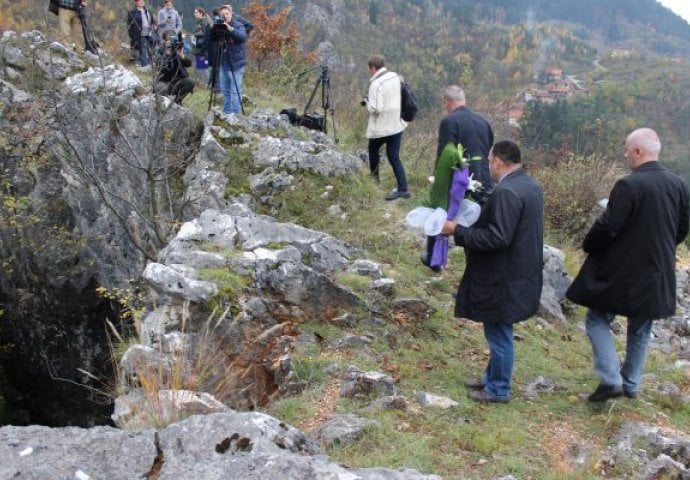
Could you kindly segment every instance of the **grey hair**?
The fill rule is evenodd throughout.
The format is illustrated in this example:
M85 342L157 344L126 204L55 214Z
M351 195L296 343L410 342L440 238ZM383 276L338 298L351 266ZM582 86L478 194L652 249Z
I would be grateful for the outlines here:
M444 88L444 98L453 101L461 102L465 103L465 93L461 86L456 85L452 85Z

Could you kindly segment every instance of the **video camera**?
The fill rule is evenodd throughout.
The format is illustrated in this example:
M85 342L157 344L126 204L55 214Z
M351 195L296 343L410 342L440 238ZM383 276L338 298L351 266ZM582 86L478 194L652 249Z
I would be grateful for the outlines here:
M213 17L213 23L211 27L211 41L221 42L230 40L232 38L226 24L221 16L217 15Z

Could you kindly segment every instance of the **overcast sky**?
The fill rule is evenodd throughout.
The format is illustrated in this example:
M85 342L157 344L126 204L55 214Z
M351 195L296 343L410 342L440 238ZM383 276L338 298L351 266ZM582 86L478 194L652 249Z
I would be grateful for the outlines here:
M690 23L690 0L656 0L661 4L670 9L675 13L686 20L686 22Z

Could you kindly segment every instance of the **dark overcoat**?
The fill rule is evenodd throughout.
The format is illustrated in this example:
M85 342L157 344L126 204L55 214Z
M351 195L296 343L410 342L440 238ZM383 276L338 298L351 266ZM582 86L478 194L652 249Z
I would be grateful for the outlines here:
M614 185L605 211L595 222L585 237L582 247L588 255L582 268L566 293L567 298L576 303L595 310L643 319L658 319L674 315L676 302L675 261L676 245L684 240L688 232L688 188L683 180L667 170L656 160L641 165Z
M469 163L470 170L474 179L483 183L484 187L481 191L471 193L472 198L483 205L483 204L493 188L493 184L488 167L488 154L494 142L494 136L491 126L482 115L463 106L455 109L441 120L439 128L436 160L437 162L448 143L455 145L462 144L467 159L476 159Z
M543 194L539 184L522 169L510 173L498 183L482 209L479 219L470 227L457 226L454 234L456 244L465 246L466 266L458 291L455 309L455 316L483 322L496 323L513 323L526 320L538 310L542 288L543 250Z
M142 12L136 8L127 12L127 28L131 47L138 50L141 46L142 36L141 37L142 29ZM144 7L143 14L147 16L148 23L151 28L152 33L156 24L156 20L151 14L146 7Z

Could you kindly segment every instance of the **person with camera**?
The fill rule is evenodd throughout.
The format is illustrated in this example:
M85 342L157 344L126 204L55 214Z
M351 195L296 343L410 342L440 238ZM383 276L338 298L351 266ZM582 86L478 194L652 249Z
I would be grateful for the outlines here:
M134 0L135 8L127 13L127 27L131 48L134 54L134 58L141 67L147 67L153 43L152 36L156 29L157 25L153 16L146 7L143 0Z
M385 143L387 156L397 181L397 189L391 191L384 199L393 200L410 197L405 170L399 156L402 140L402 133L408 124L401 119L401 80L399 75L386 69L384 56L374 55L368 59L368 68L371 75L367 97L362 100L361 104L366 107L369 114L369 118L366 133L368 140L368 148L371 176L378 182L379 176L380 149Z
M214 16L212 28L209 30L207 42L212 71L212 82L215 86L215 79L219 81L220 90L223 96L223 114L241 113L242 109L242 92L244 68L246 64L246 47L247 35L245 27L233 14L233 8L229 5L222 5L218 11L218 15Z
M161 36L167 31L171 31L178 37L178 41L182 42L182 17L177 10L173 8L173 4L172 0L164 0L164 7L158 12L158 26Z
M190 78L186 68L191 66L192 62L184 53L183 44L179 41L177 36L171 31L165 31L162 38L163 44L158 56L157 67L157 72L154 89L157 94L175 96L175 103L180 104L184 98L194 90L195 82Z

